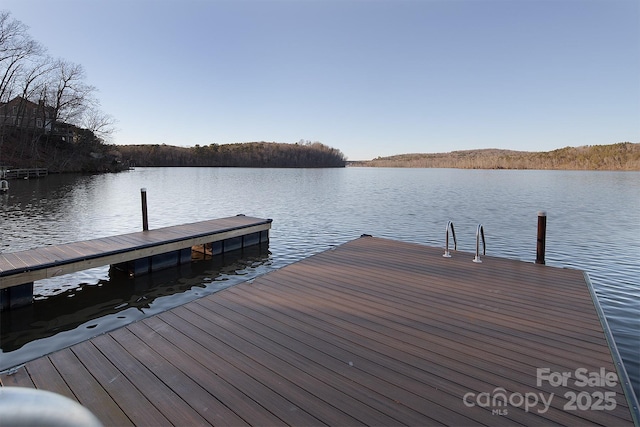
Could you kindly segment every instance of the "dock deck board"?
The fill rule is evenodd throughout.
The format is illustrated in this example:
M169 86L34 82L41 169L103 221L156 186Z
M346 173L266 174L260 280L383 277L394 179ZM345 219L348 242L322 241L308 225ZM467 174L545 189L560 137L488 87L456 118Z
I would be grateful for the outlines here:
M0 253L0 289L74 272L115 263L120 263L188 247L194 245L213 242L236 236L269 229L271 220L238 215L233 217L229 217L138 232L52 246L48 246L12 253Z
M620 381L610 386L580 387L573 376L566 386L553 387L547 382L536 385L536 369L548 367L554 372L575 372L579 367L592 371L618 372L584 274L578 271L485 256L482 264L472 263L473 254L456 252L451 259L443 258L441 249L377 238L364 237L267 274L25 364L0 376L1 385L43 388L72 397L93 411L105 424L172 425L530 425L633 425L633 416ZM501 387L507 395L537 393L552 401L546 412L541 403L527 410L514 404L498 407L468 407L463 400L467 393L491 393ZM615 407L608 410L567 410L565 393L613 393ZM502 415L494 414L491 409L502 409Z

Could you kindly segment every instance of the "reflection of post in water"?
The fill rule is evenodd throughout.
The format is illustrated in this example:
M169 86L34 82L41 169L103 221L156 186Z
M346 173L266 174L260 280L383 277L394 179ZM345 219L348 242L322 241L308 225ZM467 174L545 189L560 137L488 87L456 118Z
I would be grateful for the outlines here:
M55 334L75 329L82 325L88 325L78 332L78 342L91 336L91 331L105 316L114 315L117 320L112 327L119 327L131 322L123 312L131 308L150 316L161 309L154 309L154 302L163 296L170 299L163 300L162 311L246 280L266 271L263 267L269 260L270 254L267 242L261 244L223 253L212 257L195 257L193 262L135 277L116 269L109 269L109 280L100 280L96 285L80 284L77 288L44 298L35 300L30 305L0 312L0 348L5 353L14 351L33 341L52 337L51 349L47 345L47 352L56 350ZM0 371L11 367L0 362Z

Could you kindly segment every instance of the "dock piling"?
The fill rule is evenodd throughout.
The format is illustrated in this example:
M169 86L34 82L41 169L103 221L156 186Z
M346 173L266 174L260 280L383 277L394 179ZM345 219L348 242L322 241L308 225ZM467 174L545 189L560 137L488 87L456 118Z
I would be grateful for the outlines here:
M536 264L545 264L545 252L546 230L546 211L538 211L538 222L537 241Z
M143 231L148 231L148 222L147 209L147 205L146 188L141 188L141 193L142 211Z

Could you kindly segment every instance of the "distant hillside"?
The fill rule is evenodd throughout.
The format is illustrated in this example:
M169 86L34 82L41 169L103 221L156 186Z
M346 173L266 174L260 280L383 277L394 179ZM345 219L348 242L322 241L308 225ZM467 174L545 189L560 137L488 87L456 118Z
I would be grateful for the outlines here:
M254 142L229 144L212 144L207 146L183 147L164 145L139 145L117 146L122 159L138 166L196 166L219 167L262 167L285 168L301 167L308 168L344 167L346 163L344 155L338 150L317 142L312 143L308 141L299 143Z
M440 168L487 169L546 169L569 170L613 170L640 171L640 143L623 142L609 145L599 145L575 147L568 147L547 152L530 152L494 149L487 149L456 151L448 153L422 154L404 154L387 157L379 157L370 161L350 162L351 166L382 167Z
M230 167L272 167L276 168L299 167L345 167L346 159L340 151L317 142L303 141L294 144L258 142L188 147L181 147L166 145L106 145L89 130L78 129L75 141L66 141L61 138L2 125L0 129L0 165L12 168L48 168L50 173L82 172L87 173L111 172L126 169L131 165L142 166L207 166Z

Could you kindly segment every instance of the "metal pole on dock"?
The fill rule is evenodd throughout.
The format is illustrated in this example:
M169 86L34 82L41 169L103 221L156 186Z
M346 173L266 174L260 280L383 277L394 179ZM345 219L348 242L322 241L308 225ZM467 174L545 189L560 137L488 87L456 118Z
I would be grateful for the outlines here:
M141 188L142 211L143 231L148 231L148 222L147 209L147 205L146 188Z
M537 247L536 259L535 264L545 264L545 252L546 230L546 211L539 211L538 214Z

